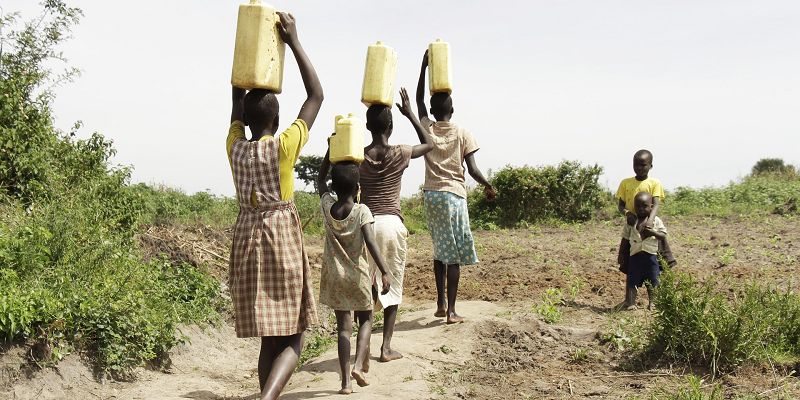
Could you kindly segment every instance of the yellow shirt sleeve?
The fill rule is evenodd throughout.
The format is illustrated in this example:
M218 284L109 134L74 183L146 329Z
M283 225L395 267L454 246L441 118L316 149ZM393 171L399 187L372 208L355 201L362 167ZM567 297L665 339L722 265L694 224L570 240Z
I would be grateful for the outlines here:
M280 134L279 167L280 172L281 200L288 201L293 199L294 191L294 166L299 158L302 149L308 141L309 133L306 122L301 119L296 119L292 125Z
M616 198L625 201L626 199L626 182L627 178L625 180L621 181L619 186L615 195Z
M245 131L245 127L242 121L235 120L231 123L226 141L226 152L229 159L229 164L232 160L230 159L233 145L237 140L246 140Z
M665 192L662 185L660 181L656 179L653 179L652 187L651 188L651 192L650 192L653 197L658 197L660 201L664 202L665 196Z

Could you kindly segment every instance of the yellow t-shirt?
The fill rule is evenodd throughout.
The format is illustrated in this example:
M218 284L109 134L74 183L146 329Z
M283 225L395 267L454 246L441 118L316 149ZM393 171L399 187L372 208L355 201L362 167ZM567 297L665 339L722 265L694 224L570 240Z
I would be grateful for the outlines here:
M660 201L664 201L665 195L662 185L659 180L649 177L643 181L639 181L634 177L623 179L620 184L615 196L616 198L624 201L626 210L634 211L634 197L640 192L645 192L650 193L652 197L658 197Z
M309 135L308 129L306 123L301 119L296 119L290 127L280 134L279 165L279 178L282 201L288 201L293 199L294 189L294 166L298 159L302 148L307 143ZM226 150L230 161L232 146L238 140L246 140L244 124L240 121L233 121L230 126L226 142ZM252 193L251 202L256 207L257 203L255 192ZM274 136L269 135L265 135L258 140L268 140Z

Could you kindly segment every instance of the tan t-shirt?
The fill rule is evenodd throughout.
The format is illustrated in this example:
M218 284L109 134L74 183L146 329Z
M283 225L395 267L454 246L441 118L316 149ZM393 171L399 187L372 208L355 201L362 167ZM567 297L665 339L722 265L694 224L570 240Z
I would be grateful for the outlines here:
M651 254L658 254L658 239L652 235L643 239L637 229L631 226L626 224L622 233L622 238L630 240L630 255L634 255L640 252L645 252ZM655 217L653 223L654 230L662 233L667 234L667 230L661 219L659 217Z
M463 198L467 198L463 163L466 156L478 150L478 146L472 135L466 130L451 122L437 121L430 126L429 130L434 149L425 155L426 172L423 190L451 192Z
M379 161L371 159L365 151L365 160L359 165L361 192L361 202L369 207L374 215L396 215L402 219L400 208L401 179L404 171L409 165L413 147L406 145L389 146L383 159Z

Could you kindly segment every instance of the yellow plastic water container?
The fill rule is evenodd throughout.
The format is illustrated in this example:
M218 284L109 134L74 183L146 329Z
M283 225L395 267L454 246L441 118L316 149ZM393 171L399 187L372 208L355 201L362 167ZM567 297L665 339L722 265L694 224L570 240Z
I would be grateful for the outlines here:
M437 40L429 45L428 54L429 64L428 68L429 74L429 90L431 95L438 92L443 92L452 93L452 80L451 57L450 47L449 43L437 39Z
M338 115L335 118L335 133L329 138L329 158L332 164L347 161L352 161L360 164L364 159L364 148L365 122L351 113L346 116Z
M394 102L394 83L396 75L397 61L397 54L394 49L385 45L380 40L377 43L368 47L362 90L362 103L368 106L376 104L380 104L392 107Z
M278 31L279 16L273 6L262 4L260 0L250 0L249 4L241 4L239 8L233 64L231 82L233 86L247 89L264 88L279 94L282 90L285 45Z

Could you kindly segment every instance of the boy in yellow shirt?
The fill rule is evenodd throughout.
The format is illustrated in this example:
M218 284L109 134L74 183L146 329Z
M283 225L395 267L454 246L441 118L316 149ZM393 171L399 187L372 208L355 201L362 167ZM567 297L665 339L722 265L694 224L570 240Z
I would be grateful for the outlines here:
M620 184L615 196L618 200L618 209L626 218L627 225L635 225L637 218L634 208L634 198L639 192L649 193L652 198L652 207L639 233L646 227L653 228L653 224L661 203L665 197L665 193L661 182L657 179L649 176L649 172L652 167L653 154L648 150L642 149L635 153L633 159L633 168L636 176L624 179ZM670 267L674 267L677 263L666 239L659 240L659 255L664 258Z

